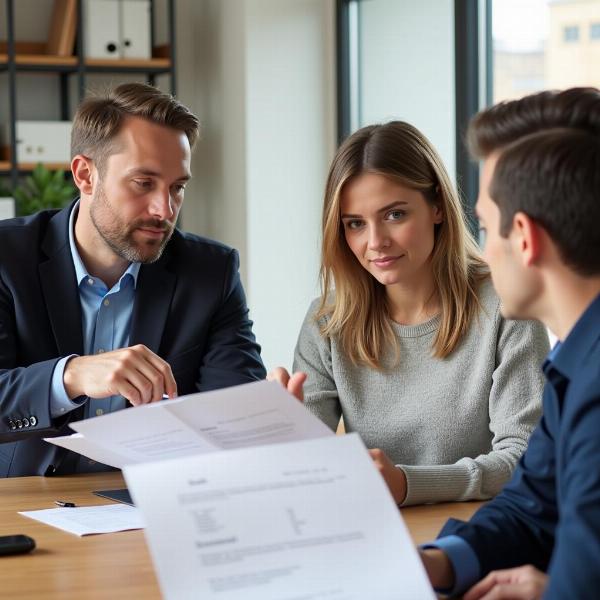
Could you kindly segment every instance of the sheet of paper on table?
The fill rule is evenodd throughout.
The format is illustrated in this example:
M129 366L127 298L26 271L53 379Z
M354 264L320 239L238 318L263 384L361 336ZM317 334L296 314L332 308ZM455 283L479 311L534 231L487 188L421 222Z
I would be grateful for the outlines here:
M334 435L329 428L309 412L277 382L261 381L220 390L189 395L173 400L166 400L68 424L77 434L44 439L48 442L75 451L101 463L121 468L128 464L141 463L232 449L307 439Z
M435 598L422 564L398 509L362 442L356 434L252 448L125 467L124 473L129 489L147 524L145 532L164 597L170 600L204 599L255 600L363 600L370 598L381 600L430 600Z
M143 518L139 509L122 504L102 505L65 508L57 508L18 512L22 515L79 536L117 532L144 528Z

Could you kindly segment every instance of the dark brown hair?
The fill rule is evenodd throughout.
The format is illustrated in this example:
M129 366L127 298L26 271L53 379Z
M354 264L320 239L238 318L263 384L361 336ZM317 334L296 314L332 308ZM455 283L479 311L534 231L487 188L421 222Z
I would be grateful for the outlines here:
M554 242L564 263L582 276L600 275L600 137L577 129L557 128L531 134L505 147L497 162L490 188L490 197L500 206L501 217L500 234L506 237L511 229L514 213L523 212L543 226Z
M472 119L467 132L467 141L470 152L476 158L485 158L494 152L526 135L551 128L564 127L580 129L596 135L600 135L600 90L590 87L582 87L558 91L545 91L516 100L502 102L480 112Z
M541 224L553 239L565 263L581 274L600 273L600 248L598 242L600 227L600 165L597 161L597 145L600 139L600 90L589 86L558 91L545 91L519 99L500 103L477 114L470 123L467 136L470 152L476 158L484 159L496 152L501 152L490 187L490 195L499 207L501 223L500 234L507 237L516 213L523 212Z
M199 120L191 111L172 96L163 92L152 86L140 83L128 83L120 85L112 91L103 96L96 96L85 99L78 108L73 121L71 140L71 157L81 154L92 158L96 163L98 169L102 170L107 157L115 151L114 142L126 117L141 117L160 125L166 126L184 132L192 148L199 135Z

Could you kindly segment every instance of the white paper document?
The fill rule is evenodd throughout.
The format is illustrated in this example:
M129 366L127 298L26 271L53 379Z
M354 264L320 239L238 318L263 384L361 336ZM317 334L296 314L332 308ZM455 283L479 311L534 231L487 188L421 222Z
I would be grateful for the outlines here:
M261 381L220 390L189 395L173 400L167 400L124 410L69 424L77 433L70 436L45 438L46 441L79 453L99 462L119 468L132 464L175 458L224 450L308 439L333 435L329 428L309 412L277 382Z
M41 510L18 512L22 515L79 536L116 532L144 528L143 518L139 509L121 504L105 505L65 508L57 508Z
M124 473L129 489L147 524L145 532L164 597L168 600L355 600L430 600L435 598L422 564L398 509L357 434L258 447L125 467Z

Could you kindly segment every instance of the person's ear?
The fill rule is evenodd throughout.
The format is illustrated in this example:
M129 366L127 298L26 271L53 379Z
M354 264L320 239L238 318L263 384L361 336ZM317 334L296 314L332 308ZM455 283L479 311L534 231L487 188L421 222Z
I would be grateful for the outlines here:
M71 162L71 170L74 182L81 194L92 195L94 187L94 176L95 168L91 159L88 157L81 155L76 155Z
M442 222L443 222L444 218L443 211L440 203L437 203L433 205L433 220L434 224L438 224Z
M524 266L531 266L539 261L542 243L540 227L533 219L523 212L517 212L513 218L513 225L510 237L515 251L520 257Z

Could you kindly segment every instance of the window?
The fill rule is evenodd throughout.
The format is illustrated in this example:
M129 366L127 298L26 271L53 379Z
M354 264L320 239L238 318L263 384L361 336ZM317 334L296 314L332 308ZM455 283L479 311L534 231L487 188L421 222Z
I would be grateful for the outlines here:
M456 178L469 204L474 204L477 194L478 165L470 161L464 146L464 134L469 118L483 106L520 97L546 89L562 89L578 86L600 86L600 43L590 43L600 39L600 0L429 0L338 0L338 106L340 141L357 128L369 123L398 118L411 122L424 131L439 150L450 173L456 172ZM565 42L566 37L577 43Z
M437 0L421 0L417 11L413 0L350 0L346 5L347 30L348 100L347 114L349 127L346 135L363 126L397 119L409 122L422 130L439 150L449 171L453 173L455 167L454 56L452 50L454 42L453 8L451 3Z
M486 73L493 92L488 100L492 103L516 98L545 89L562 89L578 86L591 86L600 87L600 71L594 67L600 59L600 49L597 44L590 44L586 36L580 33L590 31L589 40L600 40L600 0L564 0L560 2L553 0L492 0L492 15L489 35L492 42L491 72Z
M417 11L413 0L350 0L340 5L345 14L345 60L347 71L346 105L341 108L346 114L346 121L342 137L366 125L394 120L406 121L416 126L429 138L439 151L449 172L453 175L455 171L455 148L456 142L454 93L454 19L452 3L435 0L420 0Z
M579 26L565 26L563 30L563 37L565 42L575 42L579 40Z
M451 177L461 188L467 205L473 205L477 196L478 182L476 165L470 161L464 143L464 133L468 119L479 109L479 75L477 67L478 27L478 7L482 0L360 0L337 0L338 16L338 128L340 141L360 126L397 119L409 122L421 130L438 150Z

